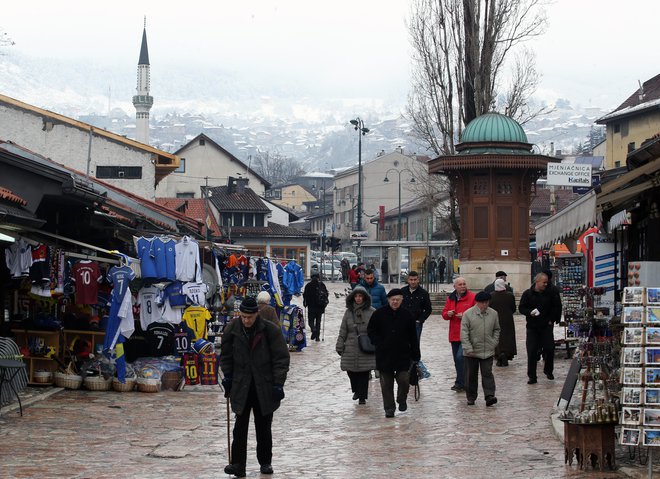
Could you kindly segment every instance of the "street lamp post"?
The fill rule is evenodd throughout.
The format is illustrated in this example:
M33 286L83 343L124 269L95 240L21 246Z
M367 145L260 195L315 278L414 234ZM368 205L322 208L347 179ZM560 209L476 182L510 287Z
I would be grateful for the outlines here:
M397 237L398 241L401 241L402 232L401 215L401 175L404 171L410 173L411 177L410 183L415 183L415 180L413 172L410 169L406 168L399 170L395 168L391 168L386 171L385 177L383 181L388 183L390 181L387 175L392 171L396 172L398 176L398 214Z
M361 138L370 131L364 124L363 120L359 117L350 121L350 122L358 133L358 189L357 212L357 225L358 231L362 231L362 179ZM358 260L361 260L361 240L358 238Z

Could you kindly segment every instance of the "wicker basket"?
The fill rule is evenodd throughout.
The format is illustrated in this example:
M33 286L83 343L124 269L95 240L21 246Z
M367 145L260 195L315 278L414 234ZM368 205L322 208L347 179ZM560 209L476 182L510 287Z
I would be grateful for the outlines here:
M85 388L94 391L105 391L110 390L112 381L111 379L107 379L107 380L102 377L91 376L84 379L84 384Z
M62 388L75 390L80 388L84 379L81 376L62 373L57 371L54 375L54 379L55 385Z
M154 393L159 392L161 388L161 382L159 379L147 378L137 378L137 387L139 392Z
M174 390L176 391L180 389L181 381L183 377L182 373L179 371L168 371L163 374L161 378L162 384L162 389Z
M113 378L112 383L112 390L119 392L130 392L134 390L136 382L135 378L126 378L125 383L121 383L118 378Z
M33 374L33 381L34 383L45 384L49 384L53 382L53 373L49 371L35 371Z

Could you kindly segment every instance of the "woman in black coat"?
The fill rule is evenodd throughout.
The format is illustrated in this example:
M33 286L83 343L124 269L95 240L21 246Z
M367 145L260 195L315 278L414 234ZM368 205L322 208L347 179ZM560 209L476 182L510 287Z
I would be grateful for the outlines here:
M499 343L495 350L496 366L508 367L508 361L513 359L517 354L517 350L513 315L516 311L516 307L514 295L506 289L506 283L503 279L499 278L494 282L494 290L491 295L491 299L489 306L498 312L500 326L501 330L500 334Z

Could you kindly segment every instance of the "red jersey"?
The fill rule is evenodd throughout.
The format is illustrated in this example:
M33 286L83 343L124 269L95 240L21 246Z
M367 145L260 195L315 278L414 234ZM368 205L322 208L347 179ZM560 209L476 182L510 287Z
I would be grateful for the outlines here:
M197 364L201 385L218 385L218 363L216 353L209 353L207 354L197 354L198 359Z
M100 269L97 263L89 261L80 261L73 266L72 271L72 276L76 286L76 292L75 296L76 304L98 304L98 288L101 277Z

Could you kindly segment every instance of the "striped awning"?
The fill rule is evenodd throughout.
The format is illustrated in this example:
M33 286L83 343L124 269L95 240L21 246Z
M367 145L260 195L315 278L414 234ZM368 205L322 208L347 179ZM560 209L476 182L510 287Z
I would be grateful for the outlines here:
M587 229L597 224L596 207L596 192L592 190L566 207L555 215L548 218L540 223L536 226L536 242L538 247L548 247L554 244L562 242L567 239L572 238L576 239Z

